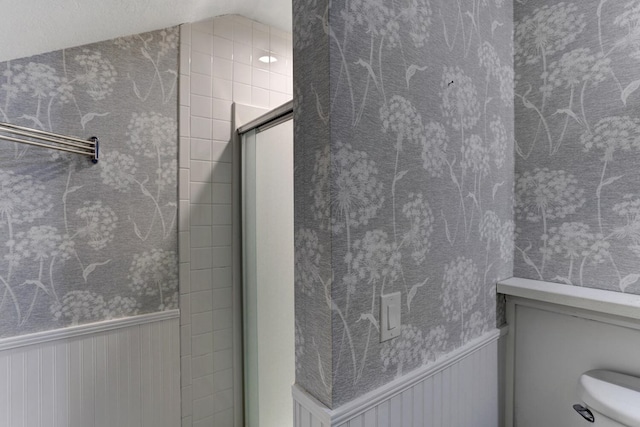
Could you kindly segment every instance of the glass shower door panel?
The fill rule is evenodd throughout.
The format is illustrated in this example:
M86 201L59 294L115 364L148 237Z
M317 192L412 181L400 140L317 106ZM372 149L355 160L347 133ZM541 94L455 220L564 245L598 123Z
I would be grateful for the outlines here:
M292 121L288 121L255 134L254 140L244 147L246 169L252 168L249 162L253 162L254 172L246 171L245 204L246 219L252 223L245 228L245 300L247 309L245 316L248 330L245 330L248 367L247 404L249 427L289 427L293 425L291 387L295 379L294 320L294 257L293 224L293 132Z

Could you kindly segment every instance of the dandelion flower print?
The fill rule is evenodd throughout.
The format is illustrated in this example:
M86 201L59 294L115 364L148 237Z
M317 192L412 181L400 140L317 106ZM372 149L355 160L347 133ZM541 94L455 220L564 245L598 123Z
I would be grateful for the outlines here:
M441 95L442 99L441 108L442 114L453 128L457 130L465 130L473 128L477 123L480 118L480 107L478 101L477 90L471 78L467 76L460 67L451 67L445 66L441 83ZM450 84L453 80L454 84Z
M136 294L140 295L155 296L160 294L161 296L168 295L176 290L178 285L178 274L177 257L175 251L167 251L155 248L148 251L134 255L129 272L130 287Z
M87 49L83 49L81 54L76 55L74 59L76 63L81 69L75 76L77 83L82 86L86 87L87 94L95 101L102 100L113 93L113 85L116 80L117 73L110 61L102 56L101 52L97 51L91 51Z
M293 46L295 50L301 50L306 48L314 42L314 27L320 23L318 19L318 14L313 12L318 10L317 0L301 0L299 6L294 9L292 19L294 23L293 27L294 31L293 42Z
M570 258L575 259L588 256L590 247L594 241L594 236L590 231L590 227L586 224L579 222L564 223L559 227L551 227L548 233L549 237L545 255L548 259L554 255L561 255L566 258Z
M478 297L477 288L479 284L478 270L473 260L463 257L458 257L457 259L446 264L442 285L442 292L441 296L443 304L442 307L443 314L451 321L457 321L467 312L471 310Z
M416 367L423 362L425 345L421 330L414 326L408 325L401 325L401 333L400 337L390 341L385 342L382 346L380 355L381 357L383 373L395 366L396 368L396 377L402 376L405 365L410 368Z
M431 209L427 201L423 199L421 192L417 194L409 193L408 197L409 201L403 206L402 211L410 224L410 228L405 234L406 241L413 247L412 257L419 266L425 259L431 245L430 238L433 231L434 217Z
M135 181L135 177L138 167L136 160L132 156L114 151L108 152L101 156L99 164L101 170L100 174L103 183L121 192L125 193L129 191L131 186Z
M16 174L10 171L6 171L0 170L0 218L15 224L30 223L37 219L44 217L52 208L51 199L51 195L47 193L45 186L35 181L31 176Z
M495 115L489 125L492 135L492 139L489 148L490 154L496 167L501 168L505 162L507 154L508 141L507 132L501 118Z
M480 66L488 70L487 71L488 75L493 76L498 76L500 71L501 62L495 49L491 43L485 41L478 47L478 57Z
M473 260L463 257L458 257L457 259L446 264L443 279L440 296L442 304L441 309L443 315L450 322L459 322L460 328L460 339L464 342L468 335L467 331L469 327L473 325L469 316L482 292L480 288L480 280L478 274L478 269Z
M423 135L421 135L422 149L421 157L423 161L423 168L434 178L442 176L443 169L447 162L446 152L449 141L445 128L439 123L431 122L425 127Z
M471 315L466 323L463 332L462 342L467 342L473 339L482 335L486 328L486 323L483 315L481 311L474 311Z
M133 316L138 315L140 304L133 298L117 295L111 299L105 304L103 316L106 319L112 319Z
M380 110L380 118L382 122L384 132L391 131L397 136L395 147L398 150L402 150L402 142L405 140L415 143L419 143L424 130L422 123L421 116L408 100L395 94L391 99L388 104L383 105Z
M487 240L487 250L491 245L491 243L499 241L501 226L502 228L502 223L500 219L497 214L493 211L490 210L485 212L481 221L480 220L479 229L481 240Z
M553 88L568 88L579 85L588 81L592 84L595 85L605 80L612 72L610 65L611 61L609 58L605 58L601 53L591 54L590 49L586 48L579 48L564 54L557 62L552 62L549 66L550 72L548 78L549 91Z
M631 1L626 3L624 12L617 16L614 20L614 24L628 32L622 39L617 42L618 45L631 50L630 56L636 59L640 59L640 40L638 37L640 30L640 4Z
M16 233L14 240L7 241L7 246L13 247L13 256L10 260L15 267L19 264L20 259L40 261L45 260L58 255L59 248L62 238L55 227L44 225L46 226L36 226L32 227L26 232L20 232Z
M6 101L17 98L19 91L18 86L13 82L13 78L15 74L14 69L9 61L7 63L6 68L2 74L6 81L0 85L0 89L5 92Z
M515 241L514 243L515 235L514 231L515 229L515 223L512 219L508 219L503 223L499 233L500 251L501 258L505 263L512 259L514 249Z
M178 309L179 305L179 292L177 291L172 293L169 297L164 297L163 301L161 303L158 307L159 312L160 311L164 311L169 310Z
M466 139L461 148L462 154L461 163L461 167L465 170L469 171L481 177L488 175L490 168L490 154L488 149L483 142L481 137L477 135L472 135Z
M328 148L316 154L317 159L312 178L314 203L314 216L316 220L331 218L331 226L334 233L340 233L347 225L354 227L367 224L370 219L375 217L384 200L382 183L377 178L378 170L374 161L370 160L367 153L353 149L351 145L337 141L335 152L331 155ZM331 201L327 202L329 179L332 179L331 186ZM329 209L333 209L336 214L329 214Z
M590 259L592 264L598 264L603 262L610 256L609 249L609 243L605 241L601 233L593 233L588 225L581 222L565 222L559 227L551 227L548 232L542 239L549 239L544 246L540 249L543 255L547 259L559 256L570 260L569 265L569 269L566 278L571 284L574 268L574 261L580 259ZM580 271L580 282L582 285L582 273L583 261Z
M574 176L562 170L550 170L546 168L536 168L532 171L516 174L515 199L515 216L531 222L538 222L543 219L549 220L558 218L562 218L574 213L583 206L586 200L584 196L584 190L577 186L578 182Z
M139 36L136 35L128 35L130 36L125 36L117 38L114 40L114 44L120 48L120 49L127 50L131 49L134 45Z
M311 295L314 293L316 284L320 283L320 264L323 254L323 247L320 245L318 237L315 231L305 228L300 228L295 235L295 259L294 263L295 267L294 273L296 287L302 291L305 295Z
M494 211L489 210L485 212L479 225L479 229L481 240L487 240L487 251L489 251L493 243L498 243L500 250L500 256L503 261L508 261L512 254L514 242L514 224L513 220L509 219L502 221Z
M341 16L345 23L346 31L350 33L354 31L357 26L364 27L368 33L378 36L382 36L386 38L389 47L396 47L399 40L399 31L400 27L398 21L392 18L393 10L382 0L353 0L347 3L348 7L341 12Z
M401 256L395 244L389 242L387 233L381 230L367 231L363 239L356 240L353 245L353 250L356 255L351 258L352 269L359 279L365 280L369 283L374 283L382 281L385 283L392 283L399 278L401 267ZM349 293L354 293L356 289L351 289Z
M56 321L65 321L70 324L75 325L82 323L88 323L94 321L101 320L105 310L105 302L102 296L90 291L70 291L60 301L56 301L51 305L50 310L53 316Z
M590 133L585 130L580 139L585 151L590 151L593 147L605 151L602 160L605 162L612 161L615 151L628 151L632 148L636 149L640 149L640 119L631 118L628 116L616 116L600 119Z
M514 99L514 81L515 79L513 66L509 65L503 65L500 69L498 75L499 80L500 98L505 106L509 106L513 105Z
M584 14L578 14L576 4L561 2L550 6L546 5L535 10L533 14L524 18L520 21L515 23L514 47L515 63L521 65L530 65L538 63L544 57L548 57L565 49L567 45L573 42L584 29L586 25Z
M400 13L402 21L408 24L408 30L415 47L421 47L425 45L429 37L429 31L432 23L431 20L432 12L430 4L428 0L407 0L403 8Z
M436 360L446 349L448 337L448 334L444 326L440 325L439 326L432 328L424 338L424 343L423 364L427 363L427 362Z
M76 212L79 218L85 221L85 224L78 230L78 234L88 239L89 246L96 250L104 249L108 243L112 241L114 237L113 233L117 226L118 218L113 210L107 206L103 206L102 201L94 201L96 202L85 201L82 208L79 208Z
M311 180L312 186L311 194L314 200L314 207L313 211L314 219L321 221L321 225L324 227L331 217L331 204L329 199L330 195L329 193L330 187L329 180L330 176L331 158L330 147L326 146L323 150L318 150L315 155L314 170Z
M175 157L177 150L176 137L177 139L177 127L175 118L167 117L155 112L133 113L132 117L128 126L129 145L136 152L150 158L163 157Z
M25 66L18 64L14 66L14 70L19 71L13 78L13 82L19 90L32 96L38 98L43 98L55 96L57 87L60 80L54 68L49 65L30 62Z
M632 244L627 247L636 255L640 257L640 198L639 198L632 194L625 194L623 197L623 201L618 203L613 206L613 210L616 214L625 219L625 225L615 228L614 234L617 239L630 239Z
M298 319L295 319L295 328L294 332L295 342L295 369L297 375L301 371L302 367L302 358L305 352L305 340L304 335L302 329L299 324Z
M332 202L342 218L332 216L333 229L336 233L344 227L344 222L348 222L352 226L367 225L369 220L375 217L384 200L382 183L377 180L378 170L374 161L369 159L368 153L362 151L354 150L351 145L338 142L333 158L332 167L332 175L334 179L332 183L332 193L337 198Z
M157 177L156 180L156 184L160 190L163 190L170 187L175 185L177 180L177 163L176 159L172 159L171 161L167 163L162 165L162 167L157 169L156 172Z
M413 369L430 361L436 360L439 355L444 352L446 346L447 336L446 330L442 325L431 329L425 337L422 332L418 327L408 324L406 325L401 325L401 335L396 339L383 343L380 353L383 373L394 367L396 368L396 377L401 376L405 370Z
M175 26L160 31L160 39L158 44L160 48L159 55L164 55L171 50L176 48L178 46L179 38L179 27Z

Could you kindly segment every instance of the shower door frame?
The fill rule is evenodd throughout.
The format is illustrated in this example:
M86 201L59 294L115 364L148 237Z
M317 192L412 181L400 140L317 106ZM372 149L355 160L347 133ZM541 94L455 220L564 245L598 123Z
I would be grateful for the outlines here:
M244 286L244 249L243 244L244 240L243 231L245 227L245 216L242 198L244 187L242 166L243 164L242 135L255 129L259 132L293 119L293 100L275 108L268 111L262 108L234 103L233 108L234 115L233 150L233 182L236 183L232 186L233 198L233 242L235 246L233 253L233 265L234 287L237 291L234 296L234 307L240 308L234 312L234 324L239 326L234 327L234 395L236 416L235 420L240 419L242 427L248 427L246 421L246 411L245 362L245 356L244 352L246 332L244 322L245 316L244 309L245 305Z

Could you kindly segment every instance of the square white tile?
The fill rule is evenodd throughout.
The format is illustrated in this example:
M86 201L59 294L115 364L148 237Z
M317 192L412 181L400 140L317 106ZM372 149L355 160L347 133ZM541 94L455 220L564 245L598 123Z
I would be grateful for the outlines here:
M190 217L191 226L208 225L212 225L212 205L206 204L191 204L190 207L191 219ZM193 285L193 279L192 282Z
M213 63L213 76L229 80L233 79L233 73L234 71L233 62L230 60L219 58L214 58Z
M190 86L190 90L191 94L211 97L212 93L212 80L210 75L206 75L202 74L192 73L191 76Z
M216 119L221 120L231 121L232 115L231 116L232 108L232 100L225 100L216 98L212 98L212 118Z
M232 81L218 78L214 77L213 80L213 89L212 94L213 98L215 98L232 101L233 99L233 88Z
M250 105L252 104L251 91L251 86L247 84L237 83L233 82L233 101L237 103Z
M268 30L266 31L258 29L254 26L253 30L252 39L252 44L254 48L258 48L263 49L268 51L270 43L270 38Z
M215 140L230 141L231 137L231 121L215 120L215 118L212 122L212 138Z
M189 168L190 156L190 138L186 137L180 137L179 148L179 168ZM185 123L184 125L189 127L189 123ZM180 123L180 127L184 124Z
M233 58L234 62L238 62L246 64L251 66L252 58L252 49L250 45L242 44L243 43L234 42L233 47L234 45Z
M252 86L261 88L269 90L270 86L270 76L268 70L254 67L252 69Z
M212 119L205 118L193 116L191 116L191 134L192 138L211 139L212 131Z
M269 91L258 87L252 87L251 104L258 107L269 108Z
M213 36L213 54L215 58L220 58L229 60L233 60L233 44L232 40L228 39L218 36Z
M251 85L252 81L252 73L251 75L252 68L251 66L243 63L235 62L233 69L233 79L234 83L239 83Z
M214 35L228 39L233 41L233 32L234 24L232 20L227 16L220 17L214 18L213 27Z
M191 44L192 52L199 52L210 55L213 53L213 37L209 34L193 29L192 31Z
M190 163L190 176L191 182L197 182L210 183L212 178L212 162L207 161L191 160Z
M211 54L203 53L195 51L191 53L191 72L196 73L202 74L207 76L211 76L212 72L212 58Z
M207 139L203 139L191 138L191 147L190 151L192 160L200 160L211 161L211 141Z

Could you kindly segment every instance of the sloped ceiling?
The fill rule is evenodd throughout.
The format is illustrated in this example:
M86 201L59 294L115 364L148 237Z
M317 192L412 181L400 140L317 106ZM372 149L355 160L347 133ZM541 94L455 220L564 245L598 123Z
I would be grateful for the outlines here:
M219 15L232 14L240 14L253 19L291 32L291 0L58 0L54 1L28 0L13 1L3 0L0 4L0 61L8 60L108 39L120 36L148 31L188 22L193 22Z

